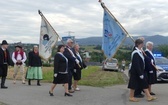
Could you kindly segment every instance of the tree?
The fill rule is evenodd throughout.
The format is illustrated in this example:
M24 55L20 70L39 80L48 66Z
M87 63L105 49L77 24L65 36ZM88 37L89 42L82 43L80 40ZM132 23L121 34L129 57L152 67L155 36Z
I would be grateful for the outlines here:
M158 45L157 49L158 53L159 51L163 56L168 57L168 45L164 45L166 44L162 45Z

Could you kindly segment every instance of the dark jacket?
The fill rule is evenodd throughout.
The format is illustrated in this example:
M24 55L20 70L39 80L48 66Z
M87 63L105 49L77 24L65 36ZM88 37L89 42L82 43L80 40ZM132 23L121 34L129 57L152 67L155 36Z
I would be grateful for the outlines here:
M78 69L82 70L82 69L87 67L85 63L82 61L80 59L77 55L74 49L72 49L73 52L75 56L79 61L79 66L75 61L75 64L74 69ZM79 67L80 64L81 67Z
M5 59L5 54L2 48L0 48L0 77L6 77L7 75L8 69L8 65L11 65L11 61L9 52L10 51L6 50L7 55L7 59ZM5 63L9 64L7 65L3 63Z
M144 67L145 65L143 60L137 52L132 56L132 63L130 71L130 77L128 85L128 88L136 90L137 89L146 89L148 88L148 84L146 78L146 76L144 74L144 69L145 69ZM142 75L145 77L142 79L140 79L141 74Z
M39 54L35 54L34 51L30 51L32 52L29 52L28 57L28 65L34 67L41 67L42 66L42 62L40 57Z
M132 75L137 75L138 77L144 74L144 63L142 59L139 55L140 54L136 53L133 55L132 62L131 70L130 71L131 75L134 74Z
M147 51L145 51L146 57L147 58L149 59L145 60L145 69L148 81L149 84L153 84L157 82L157 75L155 67L151 64L151 62L152 58L154 62L153 63L155 66L155 62L153 56ZM150 73L151 72L153 73Z
M68 69L70 70L74 69L75 61L76 57L75 59L66 47L65 50L63 54L64 54L64 55L68 60Z
M2 48L0 46L0 65L3 65L4 63L5 54ZM11 65L11 60L10 55L8 50L6 48L7 58L7 64L10 65Z
M66 60L64 57L57 53L54 58L54 73L65 72L66 72L68 68L67 69Z
M151 63L152 58L154 62L153 62L155 66L155 62L153 56L147 51L145 51L146 56L146 60L144 61L146 61L145 66L145 70L148 71L155 70L152 64Z

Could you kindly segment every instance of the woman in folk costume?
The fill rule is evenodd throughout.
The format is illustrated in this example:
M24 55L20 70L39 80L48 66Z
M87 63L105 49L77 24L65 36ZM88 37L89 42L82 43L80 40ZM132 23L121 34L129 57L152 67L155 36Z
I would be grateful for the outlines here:
M54 78L53 83L49 92L50 96L54 96L53 93L53 91L57 84L64 84L65 92L64 96L73 96L69 93L68 86L68 78L69 80L68 75L68 59L63 55L64 49L65 51L65 46L63 45L59 45L57 49L57 53L54 58Z
M151 95L155 95L155 93L151 92L151 85L156 83L157 79L156 68L154 67L155 65L155 60L154 56L152 52L153 46L153 42L148 41L146 44L146 48L145 52L146 56L148 59L147 61L146 59L145 66L145 70L148 78L149 90L149 91Z
M24 66L25 64L24 63L26 60L27 59L26 54L23 50L21 44L17 44L15 47L16 50L13 52L12 56L12 60L14 64L14 70L13 79L14 79L13 83L15 84L16 83L17 73L18 75L18 71L19 69L22 76L22 84L25 84L25 73Z
M130 79L128 84L128 88L130 89L129 101L135 102L139 102L138 101L134 96L134 93L135 89L136 89L140 87L143 89L146 95L147 99L147 101L151 101L156 99L156 97L151 96L148 90L148 84L145 76L144 75L145 63L143 54L142 50L143 46L143 41L141 39L137 39L135 42L135 49L137 49L133 51L131 55L132 65L131 64L130 75Z
M74 82L73 87L75 91L80 91L80 89L76 86L78 85L78 81L81 80L81 70L84 68L86 68L86 66L81 57L79 53L79 48L81 47L77 44L75 44L73 48L73 52L75 56L79 61L79 64L75 63L74 71L73 75L74 79Z
M33 51L29 52L28 57L28 64L29 66L27 72L28 85L31 85L31 80L37 80L37 85L40 86L41 86L40 81L41 80L43 79L42 67L42 63L41 58L39 55L39 50L37 45L35 45L33 49Z

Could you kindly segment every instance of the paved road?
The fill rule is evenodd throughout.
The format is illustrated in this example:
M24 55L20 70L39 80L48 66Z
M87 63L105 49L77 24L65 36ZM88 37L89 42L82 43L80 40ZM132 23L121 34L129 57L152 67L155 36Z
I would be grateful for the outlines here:
M127 85L120 85L109 87L101 88L82 86L80 86L81 90L81 91L73 93L73 97L65 97L63 96L64 92L63 86L59 85L57 86L54 92L55 97L50 97L48 93L51 84L49 83L42 83L42 86L36 86L34 81L34 85L30 86L28 86L27 84L23 85L19 80L15 85L9 80L8 79L6 84L9 88L5 90L6 89L0 89L0 101L7 104L8 105L133 105L136 103L129 102L128 99L129 90L127 89ZM138 105L167 105L168 89L168 84L163 83L165 84L158 84L154 85L153 90L157 95L158 98L159 99L153 102L147 102L144 97L140 100L141 101L135 104Z

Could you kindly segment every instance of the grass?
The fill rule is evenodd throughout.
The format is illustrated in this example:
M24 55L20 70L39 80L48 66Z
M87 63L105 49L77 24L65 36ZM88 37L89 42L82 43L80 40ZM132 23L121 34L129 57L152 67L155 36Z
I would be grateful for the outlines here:
M43 72L43 82L52 82L53 80L53 69L55 68L51 67L44 67L42 68ZM13 77L13 73L14 73L13 67L10 67L8 70L8 74L7 78L10 79L14 78ZM17 79L20 80L21 78L20 72L18 72ZM27 68L26 66L25 69L25 73L26 75Z
M97 47L93 45L94 46L81 46L81 48L85 48L86 51L93 52L101 52L101 50L97 50L93 48Z
M119 72L104 71L99 68L101 67L94 67L94 72L90 73L86 73L92 70L92 67L91 67L87 70L83 70L82 73L82 80L80 81L79 82L80 85L84 85L89 86L99 87L110 86L118 84L124 84L125 82L123 76L123 74ZM84 75L88 74L87 75L87 76Z
M82 72L82 78L79 82L79 85L81 85L97 87L112 86L112 85L121 84L125 83L123 76L123 74L119 72L117 72L105 71L101 70L101 68L97 66L88 66L88 68L87 69L83 69ZM53 67L43 67L43 82L52 82L53 80ZM11 79L12 79L13 72L13 68L10 68L8 73L8 77L6 78ZM20 76L20 75L18 75L18 79L22 78ZM24 69L27 70L27 68Z

